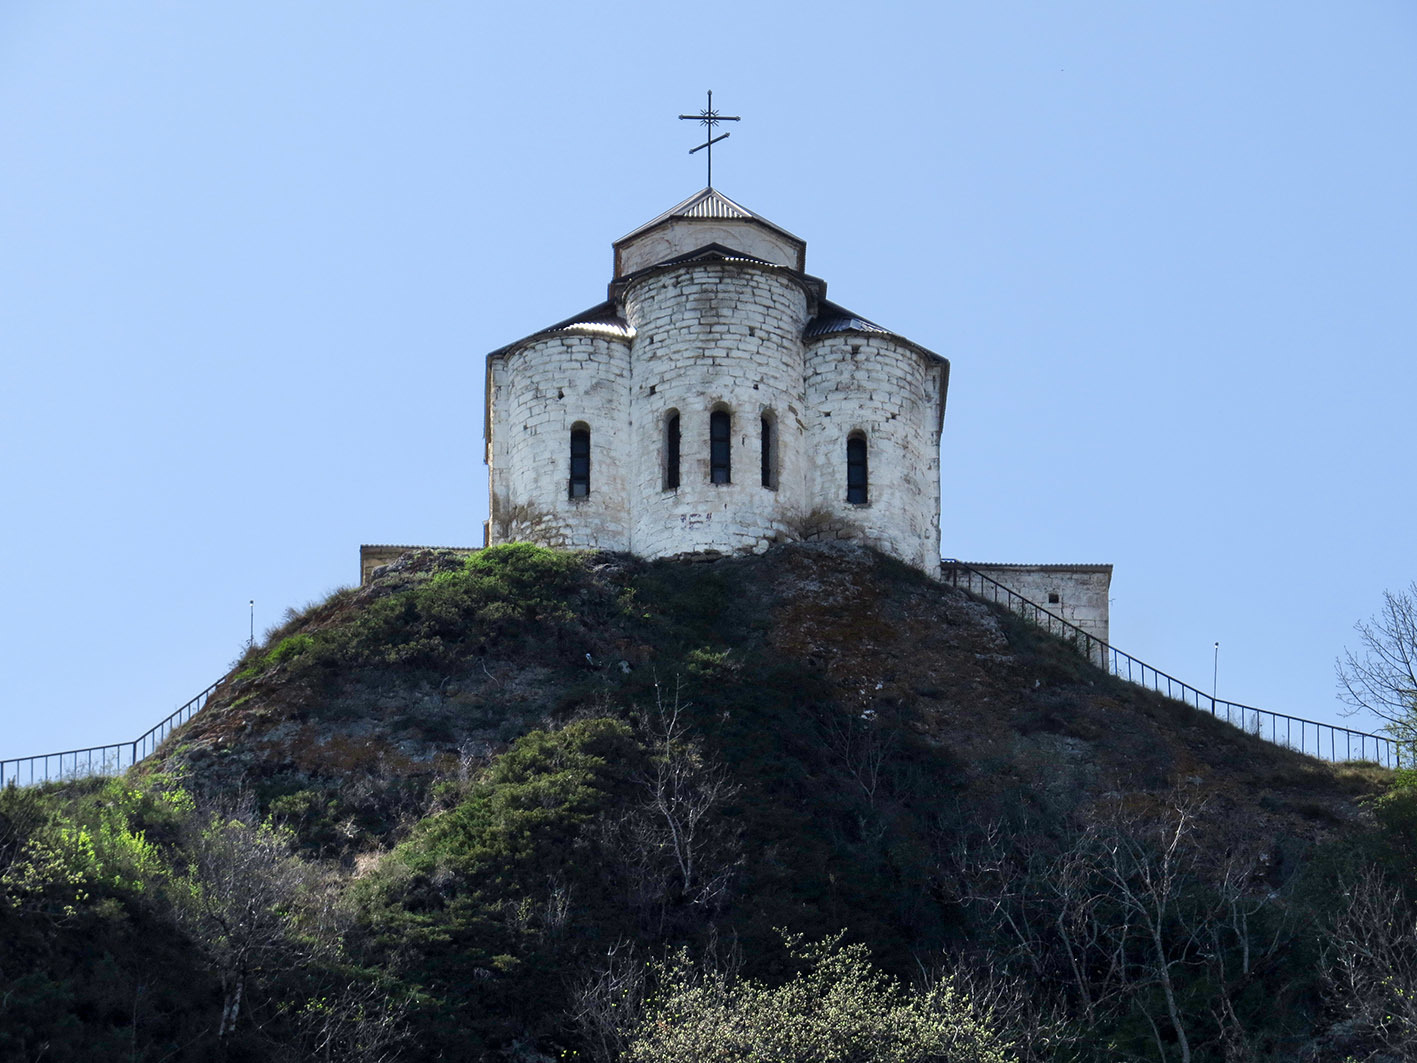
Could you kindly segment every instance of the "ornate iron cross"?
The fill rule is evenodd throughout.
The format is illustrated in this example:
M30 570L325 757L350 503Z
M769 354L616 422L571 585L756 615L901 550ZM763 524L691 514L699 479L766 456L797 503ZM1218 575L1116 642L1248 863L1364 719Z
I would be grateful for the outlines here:
M694 120L707 127L707 141L690 150L690 154L707 148L707 186L712 189L712 145L727 138L730 134L726 132L716 137L713 135L715 126L722 121L740 121L742 117L721 115L712 107L712 91L708 90L708 107L696 115L682 114L677 117L682 120Z

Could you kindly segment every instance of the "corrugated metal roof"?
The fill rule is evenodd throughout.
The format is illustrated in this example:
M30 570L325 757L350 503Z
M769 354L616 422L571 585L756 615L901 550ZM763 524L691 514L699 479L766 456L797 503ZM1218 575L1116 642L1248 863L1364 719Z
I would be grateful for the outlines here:
M830 317L817 316L804 330L804 337L811 338L835 333L852 331L893 335L890 331L866 319L853 315L843 315Z
M480 551L480 547L443 546L386 544L362 544L360 547L361 551L368 550L399 550L407 552L441 550L467 552Z
M715 189L708 189L692 198L682 208L675 212L678 216L704 218L722 218L733 219L754 217L751 211L732 201Z
M941 558L947 562L955 562L964 566L984 571L991 570L1036 570L1048 572L1109 572L1113 570L1112 563L1001 563L970 561L958 561L952 558Z
M602 334L619 336L627 338L633 336L633 330L623 318L573 320L561 323L545 330L549 332L568 331L572 330L596 332Z
M730 199L714 188L706 188L697 193L615 241L616 246L672 218L678 217L699 219L738 220L752 220L769 227L801 243L800 238Z
M717 243L711 243L681 255L670 258L647 267L643 272L700 260L742 261L770 267L774 269L786 268L770 261L738 251Z
M569 318L541 330L531 335L539 335L551 332L587 329L628 337L633 335L633 330L625 319L619 315L618 309L614 303L606 301Z
M586 331L625 338L633 338L634 330L623 317L619 316L614 302L604 302L562 321L527 335L490 353L488 359L499 356L537 337L561 331Z
M820 306L818 315L804 328L804 338L811 338L835 333L851 331L895 335L895 333L836 304L824 301Z

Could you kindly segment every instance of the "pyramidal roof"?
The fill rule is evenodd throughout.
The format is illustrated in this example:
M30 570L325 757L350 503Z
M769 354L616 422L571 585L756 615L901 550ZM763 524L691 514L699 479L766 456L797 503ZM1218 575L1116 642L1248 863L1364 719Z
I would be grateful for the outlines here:
M651 220L638 227L614 243L619 245L673 218L685 218L727 220L750 220L766 226L795 240L800 238L729 198L716 189L709 187L698 192Z
M709 186L635 229L614 242L616 278L621 277L710 244L716 244L800 271L805 268L805 241L727 197Z

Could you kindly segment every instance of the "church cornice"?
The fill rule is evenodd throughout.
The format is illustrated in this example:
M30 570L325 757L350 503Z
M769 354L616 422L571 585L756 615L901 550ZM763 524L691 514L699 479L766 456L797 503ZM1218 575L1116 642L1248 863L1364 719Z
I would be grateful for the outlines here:
M802 288L808 299L810 313L815 315L817 306L825 300L827 285L824 280L786 266L753 256L718 243L709 243L611 281L608 287L608 301L618 306L623 303L623 294L627 288L651 276L692 265L716 262L782 274Z
M940 366L941 374L938 401L937 432L942 430L948 391L950 364L948 359L894 331L885 328L835 303L823 301L814 317L808 322L803 331L803 344L809 349L845 335L857 335L874 340L885 339L911 350L926 360Z

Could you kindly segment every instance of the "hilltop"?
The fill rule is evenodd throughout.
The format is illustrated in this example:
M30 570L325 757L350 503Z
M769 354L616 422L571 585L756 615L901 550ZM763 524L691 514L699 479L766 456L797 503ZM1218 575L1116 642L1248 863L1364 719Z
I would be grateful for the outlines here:
M839 972L856 953L815 953L792 940L863 947L888 975L971 987L977 1022L1006 1032L1019 1059L1339 1060L1380 1043L1381 1016L1356 1026L1358 988L1342 989L1333 961L1339 896L1361 866L1392 865L1406 884L1410 805L1373 803L1392 778L1376 767L1324 765L1104 673L1071 644L869 549L841 543L778 546L757 557L656 561L511 544L464 557L433 550L407 554L356 588L294 613L238 663L203 711L125 781L0 794L0 882L17 900L0 906L0 926L25 972L0 1007L0 1049L107 1045L137 1058L209 1059L214 1044L230 1059L619 1059L675 969L694 985L779 984L811 956ZM264 927L264 960L239 968L231 925ZM52 1027L57 998L83 1017L77 1026ZM645 966L684 948L681 967Z
M242 663L159 763L190 768L203 786L350 790L351 780L417 780L486 760L520 735L594 713L635 719L668 690L676 691L697 736L738 765L796 755L850 791L864 743L880 745L876 800L898 800L893 762L926 764L936 785L976 822L1027 811L1049 822L1084 814L1107 794L1162 794L1184 787L1219 821L1240 815L1260 833L1312 840L1360 815L1352 799L1370 786L1360 777L1273 745L1189 707L1106 675L1070 645L999 609L864 548L847 544L794 544L749 557L647 563L616 553L562 554L518 544L464 560L448 552L418 551L382 569L371 583L294 614Z

